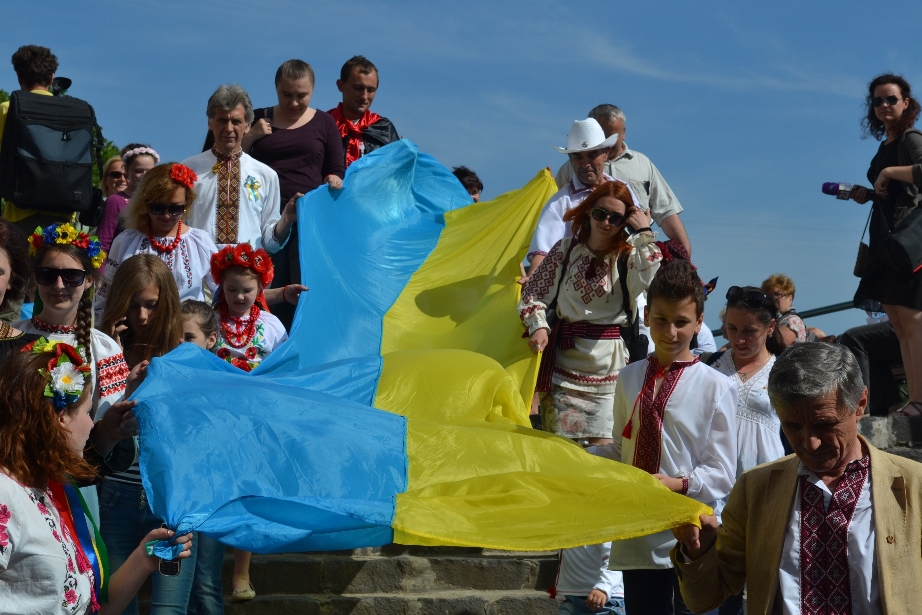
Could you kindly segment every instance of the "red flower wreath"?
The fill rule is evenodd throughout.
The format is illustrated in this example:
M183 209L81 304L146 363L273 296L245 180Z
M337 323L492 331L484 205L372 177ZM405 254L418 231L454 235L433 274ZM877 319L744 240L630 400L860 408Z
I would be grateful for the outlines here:
M193 189L194 185L198 178L196 173L192 169L182 164L176 163L172 165L170 174L171 179L191 190Z
M226 246L211 257L211 272L212 278L216 284L221 284L224 271L233 266L239 266L257 273L263 288L268 288L274 276L274 268L269 255L263 248L253 249L248 243L241 243L234 246Z

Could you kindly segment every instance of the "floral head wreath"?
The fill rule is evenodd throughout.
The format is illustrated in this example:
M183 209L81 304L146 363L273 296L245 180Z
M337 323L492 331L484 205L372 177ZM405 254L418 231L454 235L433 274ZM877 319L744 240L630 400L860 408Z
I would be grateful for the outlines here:
M22 352L30 352L34 354L53 353L54 355L48 362L46 368L40 369L39 373L46 377L48 381L44 389L44 396L51 398L51 402L55 409L59 411L76 402L82 394L86 383L86 378L91 372L90 364L86 362L84 347L79 345L75 347L62 342L52 341L42 337L22 348Z
M155 164L159 164L160 156L156 151L149 147L139 147L127 151L122 154L122 160L127 164L130 159L140 155L151 155L155 160Z
M274 278L274 267L270 255L262 248L255 249L247 243L226 246L211 256L211 275L216 284L221 285L224 272L230 268L236 266L253 271L257 274L261 283L262 289L268 288ZM269 311L265 299L263 291L261 289L256 301L264 311ZM223 301L223 290L219 301Z
M53 224L43 228L37 227L32 235L28 238L30 257L34 257L42 247L57 245L73 245L85 251L94 269L99 269L106 258L106 252L101 248L101 244L97 236L78 231L69 223Z
M184 186L189 190L192 190L198 178L197 174L190 168L180 163L174 163L171 168L170 175L171 179Z

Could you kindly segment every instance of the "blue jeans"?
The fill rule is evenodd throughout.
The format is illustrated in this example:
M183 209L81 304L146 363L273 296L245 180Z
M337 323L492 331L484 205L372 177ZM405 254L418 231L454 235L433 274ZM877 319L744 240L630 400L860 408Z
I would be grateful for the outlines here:
M123 564L151 530L161 527L162 521L153 515L148 504L146 495L142 486L123 483L105 478L98 486L100 509L100 532L108 551L111 569L113 573ZM196 542L194 538L192 555L182 561L180 576L162 576L159 572L152 573L151 615L186 615L195 569ZM125 609L122 615L137 615L139 609L136 596Z
M224 608L222 584L222 568L225 556L225 545L202 534L196 534L194 538L197 542L194 578L189 604L188 615L224 615Z
M567 595L560 606L559 615L625 615L624 602L623 598L617 597L612 598L598 610L592 610L585 604L587 596L577 596Z

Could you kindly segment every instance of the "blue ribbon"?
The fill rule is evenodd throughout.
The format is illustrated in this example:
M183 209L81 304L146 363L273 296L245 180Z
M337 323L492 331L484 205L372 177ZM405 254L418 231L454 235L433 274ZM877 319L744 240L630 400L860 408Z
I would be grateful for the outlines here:
M79 543L93 570L96 596L103 602L102 587L106 571L101 561L100 553L97 549L97 542L93 540L93 534L98 535L98 531L95 526L95 520L92 534L87 523L86 504L78 489L69 484L62 485ZM100 539L98 546L105 554L105 547ZM107 559L107 553L101 557Z

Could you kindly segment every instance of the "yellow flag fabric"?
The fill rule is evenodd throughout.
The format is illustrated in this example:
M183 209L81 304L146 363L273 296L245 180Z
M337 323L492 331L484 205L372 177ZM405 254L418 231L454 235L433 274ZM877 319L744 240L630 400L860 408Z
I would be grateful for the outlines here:
M632 467L590 455L569 440L529 429L528 414L539 362L521 336L523 329L517 314L519 268L543 206L557 188L549 171L543 170L525 187L490 201L447 212L443 231L433 252L416 272L384 318L381 352L384 361L373 406L407 417L408 489L398 496L393 526L395 542L406 544L475 546L514 550L547 550L639 536L693 521L711 509L691 499L671 493L649 474Z

